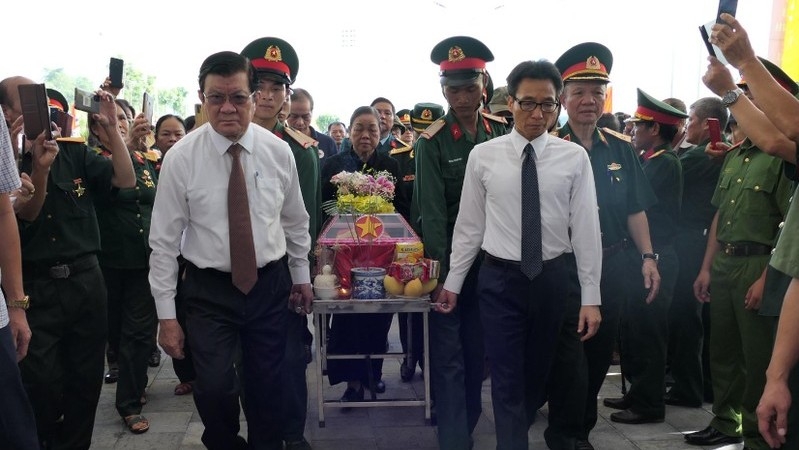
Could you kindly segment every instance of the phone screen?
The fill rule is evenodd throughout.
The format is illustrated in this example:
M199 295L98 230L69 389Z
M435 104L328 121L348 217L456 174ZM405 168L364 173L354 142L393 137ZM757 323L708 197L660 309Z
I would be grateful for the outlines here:
M151 96L146 92L143 95L143 102L142 111L146 119L148 124L152 125L153 115L153 100Z
M117 88L123 88L123 71L124 61L120 59L111 57L109 65L109 75L111 86Z
M721 141L721 133L719 120L715 118L708 118L707 123L710 136L710 140L711 144L715 144Z

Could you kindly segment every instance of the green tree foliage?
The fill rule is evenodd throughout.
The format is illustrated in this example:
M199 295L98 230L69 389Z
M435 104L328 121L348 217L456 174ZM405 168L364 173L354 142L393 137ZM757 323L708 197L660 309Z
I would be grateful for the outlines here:
M316 120L316 129L320 132L325 133L327 130L330 123L336 122L340 120L338 116L333 114L320 114Z

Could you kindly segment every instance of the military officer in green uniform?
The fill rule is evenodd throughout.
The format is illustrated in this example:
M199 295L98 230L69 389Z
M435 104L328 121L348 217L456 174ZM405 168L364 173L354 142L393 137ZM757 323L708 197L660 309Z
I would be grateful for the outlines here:
M705 397L705 385L709 386L710 374L703 374L703 346L705 327L703 320L703 305L695 300L693 293L693 283L700 268L706 247L708 231L716 209L710 202L718 180L721 166L720 162L710 158L705 154L705 148L710 141L710 134L706 119L717 119L721 130L725 128L729 113L717 97L704 97L690 105L686 131L686 140L695 145L686 149L677 149L683 172L683 192L681 213L674 245L679 261L679 270L669 314L669 330L680 330L669 334L669 353L671 374L675 382L664 398L665 404L688 407L700 407Z
M442 270L439 279L441 284L446 279L453 230L458 211L466 164L470 152L475 145L505 133L504 120L486 116L481 111L481 102L493 92L487 90L489 76L486 70L486 62L494 60L493 54L482 42L471 37L458 36L445 39L437 44L431 52L431 60L439 66L442 92L449 105L447 114L433 123L422 134L415 145L416 183L413 202L419 207L418 216L413 220L421 229L426 256L440 261ZM484 372L484 353L476 286L480 262L476 262L467 277L456 310L448 314L433 313L430 318L430 358L432 383L435 394L439 447L444 450L461 450L471 448L471 436L481 413L481 391ZM435 300L440 292L440 286L431 296Z
M686 114L652 97L638 88L638 108L631 119L634 123L632 141L634 149L642 154L642 167L656 195L658 201L647 210L651 240L661 279L659 292L651 302L644 302L641 289L633 289L622 312L620 339L622 351L621 360L623 375L631 381L631 387L623 398L606 400L605 405L623 410L609 415L613 422L636 424L662 422L665 416L665 407L663 395L665 388L665 372L668 338L668 313L679 268L677 257L673 244L677 229L677 221L680 215L683 185L681 164L670 144L678 131L678 125L687 118Z
M709 88L722 97L722 101L736 118L748 138L731 148L723 144L716 149L726 155L713 201L718 208L702 267L694 286L696 298L710 302L711 318L710 363L714 396L713 411L715 417L705 430L686 435L687 442L697 445L720 445L743 441L746 448L763 449L770 448L758 431L755 409L765 384L765 374L773 341L774 318L764 313L780 303L779 289L765 291L774 278L771 271L766 277L769 255L778 235L779 225L786 211L793 184L784 174L781 160L771 155L791 160L795 158L796 144L779 132L757 107L757 98L749 91L736 87L728 70L714 62L703 79ZM796 83L774 64L761 59L772 77L792 93L797 93Z
M404 143L410 146L413 146L416 136L412 127L411 120L411 109L401 109L396 114L399 121L403 124L405 128L405 132L400 136L400 140Z
M628 137L607 128L598 128L596 124L603 111L613 59L610 50L602 44L587 42L575 46L565 52L555 63L564 78L564 88L561 103L568 113L568 123L554 133L560 137L583 146L588 152L594 174L603 244L603 271L601 280L602 322L597 334L583 343L576 331L580 306L579 287L573 293L562 331L548 389L549 409L549 426L545 433L547 444L554 449L593 449L587 437L597 423L597 396L607 373L618 334L620 315L631 289L650 288L650 297L657 293L660 278L655 260L641 256L653 253L646 211L656 200ZM644 279L629 276L641 272Z
M88 449L91 443L95 414L102 384L107 333L107 296L97 254L100 250L100 236L93 198L114 188L131 188L135 186L135 177L129 154L118 128L116 106L111 95L99 90L100 110L94 117L111 138L109 149L115 157L109 160L90 150L78 139L62 138L57 141L44 141L44 136L39 136L21 157L21 171L30 175L35 188L34 197L17 212L21 238L24 283L31 300L28 321L33 335L27 356L20 364L23 381L34 409L40 441L43 448L62 449ZM15 76L0 83L7 92L16 92L18 85L34 82Z
M397 180L395 202L398 211L413 226L411 217L416 215L416 205L412 203L416 169L415 152L412 145L401 148L392 149L389 153L391 157L398 161L400 168L401 179ZM411 141L415 141L415 137L422 133L433 122L444 115L443 106L433 103L417 103L412 110L402 110L398 112L398 116L405 125L403 117L407 116L407 126L415 136ZM401 379L406 382L411 381L417 364L421 363L423 355L423 338L421 314L415 313L412 322L412 360L403 359L400 368ZM408 354L408 333L407 326L409 313L398 313L400 341L404 353Z
M249 58L255 70L258 83L256 95L256 108L252 122L265 128L289 144L294 156L306 210L310 218L309 225L313 249L321 224L321 193L320 160L324 155L312 138L278 121L278 114L289 96L289 87L296 78L299 64L296 52L288 42L275 37L264 37L251 42L240 53ZM303 436L307 412L307 389L305 373L312 340L307 324L307 317L303 315L291 315L287 343L286 354L281 375L284 388L284 408L283 415L285 419L284 438L287 449L298 450L311 448Z

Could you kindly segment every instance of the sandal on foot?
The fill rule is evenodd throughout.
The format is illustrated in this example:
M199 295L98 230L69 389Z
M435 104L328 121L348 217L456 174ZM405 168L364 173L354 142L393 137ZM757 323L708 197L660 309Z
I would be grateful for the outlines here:
M135 434L141 434L147 432L149 429L149 422L144 416L140 415L132 415L130 416L126 416L123 420L129 431Z
M193 391L193 387L191 382L187 382L185 383L181 383L176 386L174 390L174 395L185 395L189 394Z

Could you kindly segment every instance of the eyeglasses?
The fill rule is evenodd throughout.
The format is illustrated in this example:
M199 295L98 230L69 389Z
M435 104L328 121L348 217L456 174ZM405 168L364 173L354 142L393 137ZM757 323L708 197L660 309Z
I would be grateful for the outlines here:
M542 102L538 102L530 100L520 100L513 96L514 101L518 103L520 107L523 111L531 112L535 110L539 105L544 113L551 113L555 111L560 104L557 102L548 101Z
M215 106L220 106L229 101L233 106L244 106L251 98L254 93L247 94L240 92L239 93L229 94L227 95L215 93L207 94L203 93L204 97L209 104Z

